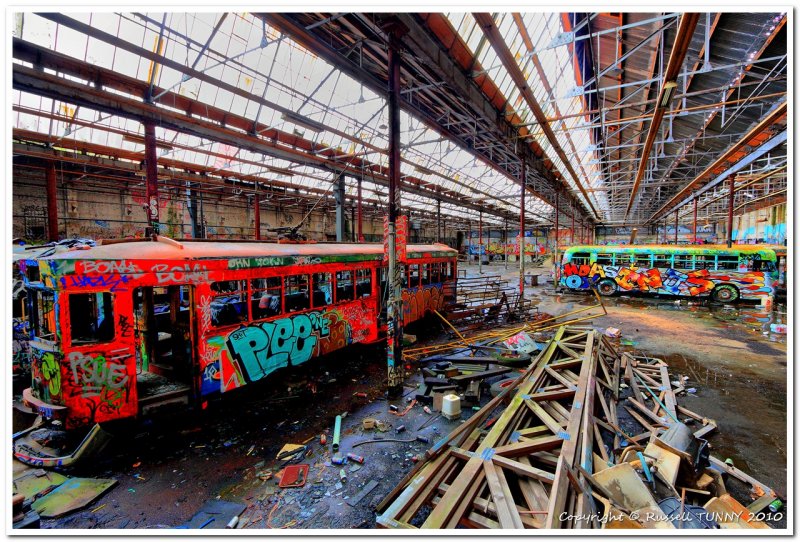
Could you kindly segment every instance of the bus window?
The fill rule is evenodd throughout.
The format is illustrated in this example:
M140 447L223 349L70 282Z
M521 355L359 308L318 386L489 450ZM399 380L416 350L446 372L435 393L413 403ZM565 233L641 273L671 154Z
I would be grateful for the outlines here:
M316 273L312 275L313 285L313 291L312 306L315 308L321 307L333 303L332 284L332 277L331 273Z
M571 259L571 263L578 265L586 265L590 263L590 253L586 252L582 252L578 253L577 252L572 254Z
M610 265L614 265L614 255L609 253L598 253L596 257L596 263L601 266Z
M420 268L419 264L414 264L409 266L408 285L409 288L414 288L420 285Z
M695 256L695 269L701 269L716 270L716 259L715 255L711 254L699 254Z
M676 254L674 257L674 269L690 270L694 270L694 255L680 254Z
M270 278L256 279L251 280L251 306L253 319L256 320L278 315L282 313L281 301L282 299L281 277L268 277Z
M672 254L653 254L653 268L662 268L664 269L673 267L672 262Z
M422 286L428 285L432 283L431 277L432 273L432 269L431 268L433 264L422 264L422 268L421 277L422 277L421 284Z
M32 329L36 338L51 341L55 340L55 311L54 304L55 298L53 292L49 291L35 290L31 290L34 309L32 313Z
M737 271L739 264L739 259L738 255L732 254L721 255L723 254L717 256L717 270L726 270Z
M96 344L110 342L114 337L114 319L112 295L108 292L100 292L84 294L69 294L69 307L71 338L72 345Z
M336 303L340 302L353 301L355 293L354 291L353 272L349 270L336 272Z
M748 261L748 271L754 271L771 272L775 271L774 261L757 259L757 255L755 258Z
M641 268L646 268L648 269L653 267L652 258L651 254L638 253L634 255L634 260L636 267Z
M369 297L372 293L372 269L358 269L356 272L357 285L356 283L356 293L358 298Z
M247 297L247 283L243 280L231 280L211 283L211 288L213 296L211 304L212 320L212 325L216 327L239 324L248 320L248 310L246 301Z
M308 275L294 275L285 277L284 282L284 288L285 310L287 313L300 311L310 308L309 285L309 280Z

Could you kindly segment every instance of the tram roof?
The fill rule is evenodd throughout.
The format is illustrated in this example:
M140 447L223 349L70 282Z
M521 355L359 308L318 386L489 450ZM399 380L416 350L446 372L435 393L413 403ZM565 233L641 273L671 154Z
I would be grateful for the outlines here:
M198 260L244 258L309 256L334 256L373 255L377 258L384 254L384 246L380 243L289 243L230 241L176 241L168 240L155 242L148 240L132 240L99 245L93 247L62 252L42 259L48 260ZM444 244L408 244L407 249L408 254L443 253L455 256L457 251Z

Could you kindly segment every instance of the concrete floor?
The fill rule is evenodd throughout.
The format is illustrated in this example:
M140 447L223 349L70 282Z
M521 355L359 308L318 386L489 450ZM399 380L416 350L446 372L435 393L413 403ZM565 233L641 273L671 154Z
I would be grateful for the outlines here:
M356 346L304 365L300 371L229 396L201 413L155 419L118 429L118 437L104 458L71 473L78 476L114 477L120 484L89 508L56 520L43 521L43 528L169 528L188 521L206 501L218 498L245 503L246 528L374 528L374 507L413 465L411 457L431 446L420 442L371 444L352 449L353 443L374 438L375 432L360 429L362 418L373 415L392 426L383 438L413 439L417 428L430 417L416 406L402 419L390 414L381 386L385 376L382 346ZM679 400L691 410L717 420L720 432L710 438L715 456L732 458L737 466L785 495L786 487L787 358L785 337L763 333L771 319L786 319L780 306L772 314L762 314L753 306L722 307L682 300L623 296L606 299L609 314L592 319L591 325L600 330L614 326L636 344L625 348L666 360L674 371L689 376L697 394ZM309 439L310 455L303 462L311 465L308 484L300 489L277 490L275 479L263 481L258 474L281 468L274 458L284 443L301 443ZM593 295L555 293L551 281L525 290L540 311L558 315L595 303ZM347 481L338 487L341 466L329 465L330 447L319 446L318 434L331 431L335 414L349 412L343 423L342 452L352 451L367 458L363 466L344 465ZM458 423L438 418L419 433L435 441ZM482 268L485 273L500 274L518 285L518 267L494 264ZM286 399L297 391L287 391L287 382L316 381L317 392ZM372 479L380 484L355 507L347 503ZM402 423L410 430L398 435L393 430ZM477 266L463 266L469 275L477 274ZM406 403L403 399L391 401L402 409ZM368 398L355 397L356 392L367 392ZM405 393L413 394L412 380ZM539 268L544 278L551 270Z

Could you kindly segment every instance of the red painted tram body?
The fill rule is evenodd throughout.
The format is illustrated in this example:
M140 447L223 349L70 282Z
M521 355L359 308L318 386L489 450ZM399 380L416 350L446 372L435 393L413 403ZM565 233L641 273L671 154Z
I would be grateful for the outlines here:
M385 336L385 308L387 296L387 264L381 244L294 244L239 242L177 241L161 238L157 241L108 241L94 247L21 262L28 292L31 335L32 386L24 391L24 401L48 418L64 419L67 429L136 416L167 404L195 404L265 378L279 368L297 365L351 344L375 342ZM406 260L401 269L404 326L441 307L454 292L457 252L444 245L408 245Z

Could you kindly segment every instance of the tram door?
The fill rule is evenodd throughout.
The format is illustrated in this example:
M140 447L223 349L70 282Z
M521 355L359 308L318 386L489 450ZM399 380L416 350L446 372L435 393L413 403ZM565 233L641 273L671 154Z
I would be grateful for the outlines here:
M158 395L188 392L191 387L194 358L194 285L173 285L162 287L141 287L134 290L135 339L136 347L138 392L140 399Z

